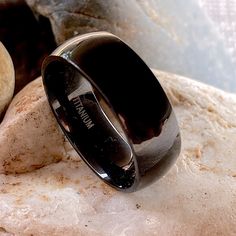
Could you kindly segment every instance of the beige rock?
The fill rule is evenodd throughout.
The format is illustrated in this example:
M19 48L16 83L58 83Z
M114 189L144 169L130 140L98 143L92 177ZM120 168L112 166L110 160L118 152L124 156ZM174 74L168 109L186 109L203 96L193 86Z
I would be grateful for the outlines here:
M74 152L65 151L70 157L63 156L61 161L31 172L15 175L0 175L0 232L11 235L133 235L189 235L236 235L236 139L236 96L188 79L164 73L158 73L161 82L173 104L177 115L182 133L183 146L181 154L177 162L165 176L150 186L138 192L127 194L113 190L93 174ZM41 80L39 79L26 87L24 91L15 98L0 129L0 138L8 133L8 138L0 139L0 160L9 159L7 151L2 155L2 149L7 150L15 146L7 144L7 140L16 138L20 135L15 153L24 149L23 143L26 143L28 148L32 145L31 152L24 158L26 170L29 163L33 162L42 155L44 160L52 154L52 150L61 150L60 154L64 152L62 136L59 132L50 112L41 87ZM48 149L47 157L43 154L44 150L36 148L38 144L42 145L42 143L50 147L54 145L55 149ZM30 98L21 99L22 93ZM5 132L10 127L16 130ZM13 168L17 167L12 160ZM19 100L23 101L21 106Z
M1 42L0 43L0 89L0 116L3 111L4 111L6 107L9 103L12 98L14 92L15 80L15 76L13 64L11 58L9 54Z
M14 98L8 109L3 121L0 126L0 173L20 173L30 171L60 160L66 155L64 147L64 137L60 131L50 109L43 87L41 77L32 82L17 94Z

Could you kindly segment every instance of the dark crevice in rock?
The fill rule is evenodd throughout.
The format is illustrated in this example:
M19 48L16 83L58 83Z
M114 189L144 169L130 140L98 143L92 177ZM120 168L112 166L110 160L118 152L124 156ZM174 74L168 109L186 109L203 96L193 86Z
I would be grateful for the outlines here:
M83 16L88 18L92 18L96 20L106 20L106 19L98 15L93 15L86 12L82 12L77 10L73 12L69 11L67 12L70 13L71 13Z
M16 5L20 6L18 5L24 5L25 3L25 1L23 0L1 0L0 2L0 6L1 10L16 6Z
M3 227L0 226L0 234L4 233L4 235L14 235L14 234L8 231Z
M37 77L41 74L41 66L43 59L55 49L56 45L49 21L48 19L42 16L35 17L29 7L23 1L19 1L14 4L13 3L9 4L3 3L5 4L0 3L0 39L7 49L12 57L16 73L16 84L15 93L22 89L25 85Z

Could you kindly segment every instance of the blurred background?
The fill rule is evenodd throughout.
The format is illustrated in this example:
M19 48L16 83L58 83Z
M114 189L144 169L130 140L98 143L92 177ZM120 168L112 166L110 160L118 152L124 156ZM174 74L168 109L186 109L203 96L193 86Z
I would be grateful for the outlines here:
M199 0L199 4L204 11L207 15L212 21L222 37L231 56L232 56L233 62L236 62L236 0Z
M199 4L204 11L213 23L217 30L218 30L220 37L222 37L227 51L228 51L231 57L233 64L235 64L236 62L236 0L199 0ZM232 89L228 89L230 91L236 91L236 77L233 77L232 82ZM224 84L221 86L227 90L228 85L224 86ZM230 82L229 86L231 86Z
M10 0L6 1L0 0L0 39L11 54L16 70L16 93L26 84L40 75L40 69L43 59L59 45L67 39L78 34L101 30L109 31L119 36L135 49L150 67L161 70L182 75L214 86L229 92L236 92L236 0L135 0L114 0L110 1L104 0L95 0L91 1L77 0Z

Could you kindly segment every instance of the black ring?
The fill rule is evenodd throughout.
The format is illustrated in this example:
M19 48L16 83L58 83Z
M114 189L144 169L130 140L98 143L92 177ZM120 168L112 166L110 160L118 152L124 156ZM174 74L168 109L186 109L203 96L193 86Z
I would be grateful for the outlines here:
M164 174L179 155L181 143L179 130L176 118L171 105L159 82L149 68L131 48L117 37L109 33L103 32L96 32L75 37L66 42L55 50L52 55L45 59L42 69L43 82L48 99L53 112L64 133L77 152L93 171L102 179L116 189L131 192L146 186Z

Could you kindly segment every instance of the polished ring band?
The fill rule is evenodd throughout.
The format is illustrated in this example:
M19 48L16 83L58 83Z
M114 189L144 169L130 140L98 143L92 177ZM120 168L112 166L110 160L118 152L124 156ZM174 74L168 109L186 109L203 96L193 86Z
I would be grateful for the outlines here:
M62 130L74 148L91 169L103 180L116 189L128 192L133 192L148 185L163 175L176 159L179 154L181 145L179 129L176 118L171 105L159 82L149 68L133 50L119 38L107 32L96 32L75 37L67 41L55 50L43 63L42 72L44 87L52 110Z

